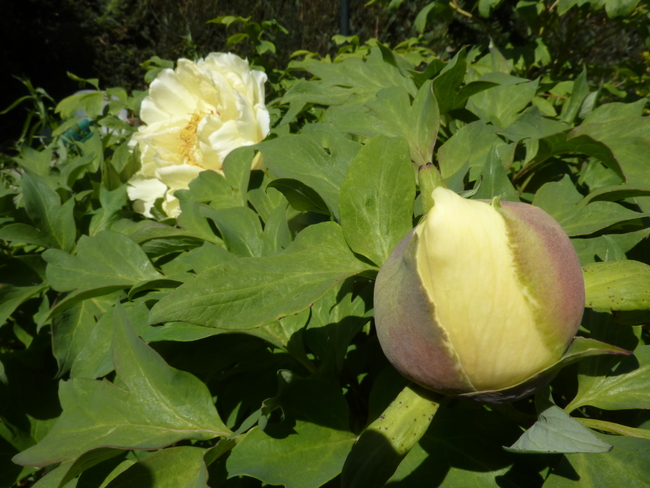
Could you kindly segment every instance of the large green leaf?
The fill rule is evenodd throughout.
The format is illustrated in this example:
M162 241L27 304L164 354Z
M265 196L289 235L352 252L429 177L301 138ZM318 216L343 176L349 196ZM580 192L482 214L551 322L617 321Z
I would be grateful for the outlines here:
M277 425L268 425L264 432L258 427L253 428L233 451L227 462L228 470L231 476L246 475L259 479L273 485L283 485L288 488L311 488L320 486L340 473L346 458L355 440L354 433L333 429L297 419L291 426Z
M42 466L73 459L90 450L107 446L124 449L153 449L160 448L183 439L209 439L219 436L226 436L230 433L217 414L211 395L206 386L191 374L169 367L160 356L137 337L130 325L124 310L118 312L113 333L113 355L116 372L124 387L119 387L107 381L76 379L61 382L59 394L63 413L52 429L41 442L14 457L14 463L29 466Z
M304 135L287 135L261 143L256 146L262 153L265 164L276 177L296 179L316 191L327 205L334 217L338 220L339 216L338 203L341 184L356 153L362 146L330 131L328 135L331 140L329 147L317 138Z
M117 298L116 294L88 299L80 302L55 317L52 322L52 353L56 359L59 366L58 378L69 371L75 359L86 343L89 338L98 318L114 305Z
M537 167L549 159L555 156L575 154L585 154L599 160L615 173L621 180L625 181L625 176L619 160L618 155L613 152L611 147L582 132L580 126L573 131L556 133L539 139L537 151L534 156L526 165L522 170L522 174Z
M370 306L367 302L370 285L361 293L355 289L354 279L349 279L334 287L313 305L310 310L311 314L304 335L304 343L314 355L321 361L324 368L340 371L343 367L348 348L354 337L369 320L371 312L367 310Z
M505 144L496 134L496 128L481 121L475 121L463 127L441 146L438 152L438 159L442 176L446 180L461 170L466 162L471 170L470 179L475 180L478 176L492 148L496 145L497 149Z
M365 110L348 113L341 117L333 120L334 125L340 130L370 137L381 135L389 137L402 137L408 141L410 149L410 157L418 165L422 165L432 161L433 148L436 140L440 122L437 102L432 92L431 82L425 82L411 104L408 92L403 88L397 87L385 88L377 93L376 99L369 101Z
M237 207L214 210L209 207L203 207L202 211L204 215L213 220L219 231L229 251L238 256L246 257L253 256L261 256L263 247L262 240L262 229L259 217L254 211L247 207Z
M50 249L43 254L43 258L48 262L47 273L48 280L54 289L61 292L71 292L53 309L52 314L62 311L87 298L108 294L121 289L128 288L142 281L157 279L163 276L154 269L141 247L125 235L110 231L104 231L92 237L82 236L77 245L77 255L71 255L63 251Z
M606 145L613 153L622 170L626 180L632 184L650 186L650 174L647 170L647 155L650 148L650 119L646 117L629 117L598 123L583 124L572 131L576 137L587 136ZM643 211L650 212L650 197L642 197L636 199Z
M76 228L73 215L74 205L74 199L70 199L62 205L59 195L45 183L38 178L29 174L24 174L22 187L24 202L27 213L42 237L47 240L44 244L49 244L53 247L70 252L74 247L76 236ZM15 236L11 239L21 240L19 236Z
M569 236L588 235L617 223L642 218L648 215L630 210L614 202L600 201L593 202L583 206L579 205L583 198L571 181L567 174L560 182L545 183L536 194L532 204L543 209L558 221Z
M567 124L557 120L544 117L538 107L534 106L527 109L514 121L509 126L503 130L498 132L515 142L540 139L546 137L562 132L569 128Z
M573 83L571 96L568 102L563 106L563 110L561 116L561 120L568 123L572 123L577 115L585 99L589 93L589 85L587 81L587 70L585 68Z
M618 410L640 408L650 409L650 345L644 345L636 348L633 355L622 361L605 375L599 370L594 371L590 368L591 364L598 366L597 362L591 363L587 362L595 359L586 360L584 365L581 364L578 377L579 383L578 391L575 397L565 409L568 413L582 406L588 405L607 410Z
M473 196L474 199L491 199L498 196L502 200L518 202L519 198L518 193L507 176L501 157L499 158L498 147L509 149L496 143L489 152L486 162L481 171L480 185L477 192Z
M489 122L500 128L506 128L514 121L518 113L522 111L531 101L535 95L540 80L535 80L492 87L470 97L468 101L467 108L484 121ZM482 81L493 81L488 78L481 78Z
M195 447L184 446L164 449L150 455L130 467L120 474L109 483L106 488L207 488L208 472L203 458L207 450Z
M329 105L342 103L355 95L355 101L362 103L374 97L377 92L383 88L397 86L406 89L412 96L416 96L416 89L412 80L403 76L398 68L385 61L379 48L374 46L368 59L364 61L359 58L351 57L339 63L325 63L315 60L310 60L300 63L294 63L295 67L304 69L317 76L320 80L308 82L313 85L308 90L303 86L288 90L283 101L299 101Z
M340 208L343 233L352 250L368 258L380 267L397 244L412 228L413 203L416 191L414 173L410 163L408 145L403 138L392 138L377 136L369 141L357 154L341 187Z
M42 285L23 287L19 287L11 285L0 286L0 326L4 324L7 320L14 312L18 306L47 288L47 285Z
M289 488L310 488L320 486L339 474L355 440L354 434L348 431L348 406L336 382L327 382L314 378L301 378L287 371L279 372L280 392L273 402L278 402L284 413L284 420L280 422L268 422L263 429L257 427L251 430L233 450L226 464L230 476L241 475L252 476L272 485L281 484Z
M606 454L591 454L587 453L575 454L567 454L553 470L544 484L544 488L608 488L620 486L639 488L647 488L650 484L650 472L647 468L650 464L650 440L636 438L607 435L597 435L604 441L614 446L613 452Z
M233 330L250 329L274 321L284 316L302 311L323 295L338 281L372 268L354 257L344 240L340 226L331 222L310 226L301 233L293 244L282 254L257 258L242 258L227 262L208 270L190 282L174 290L151 309L150 323L181 321Z
M625 261L613 261L589 264L583 267L586 293L586 306L590 308L625 311L634 310L650 310L650 266L640 262L624 260Z

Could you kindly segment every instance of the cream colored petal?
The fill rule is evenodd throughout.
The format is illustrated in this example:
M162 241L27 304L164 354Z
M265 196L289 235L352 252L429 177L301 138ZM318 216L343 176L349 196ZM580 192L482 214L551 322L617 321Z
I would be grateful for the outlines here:
M189 117L196 109L197 101L195 96L187 90L175 72L170 69L165 69L160 72L157 77L150 86L150 91L149 95L155 102L160 109L166 112L172 117Z
M188 189L191 181L198 176L198 174L205 170L202 168L197 166L184 164L159 168L156 173L161 182L168 186L172 191L180 189Z
M268 111L264 105L255 105L256 116L258 129L258 143L262 140L269 134L270 130L270 115Z
M215 91L214 94L215 98L212 102L216 107L216 109L223 120L232 120L236 119L238 115L235 97L236 92L222 73L215 71L208 72Z
M137 174L129 180L127 184L127 194L130 200L134 200L134 210L150 218L152 217L151 210L156 200L164 196L167 188L162 182L155 178L148 178Z
M223 125L220 116L216 115L211 115L204 118L199 125L197 138L200 150L202 154L202 158L201 167L219 172L222 170L222 161L218 154L214 149L210 141L210 136L219 130Z
M249 89L252 93L252 99L254 104L264 104L265 100L265 84L268 78L265 72L256 70L251 71L252 85Z
M172 191L170 191L165 195L165 200L162 205L162 208L169 218L177 218L181 213L179 200L175 197Z
M259 142L259 130L256 118L256 113L253 107L247 98L236 92L237 107L239 116L236 121L237 129L240 134L241 138L249 144L254 144Z
M231 86L237 91L243 94L248 94L248 90L249 80L251 76L249 62L232 53L212 53L206 59L206 65L212 70L221 73L228 81Z
M221 128L210 136L210 143L213 149L218 155L221 161L224 161L227 155L233 150L243 145L248 145L239 132L236 121L231 120L224 123Z
M147 124L152 124L164 121L170 118L170 114L164 110L148 95L141 103L140 114L140 119Z

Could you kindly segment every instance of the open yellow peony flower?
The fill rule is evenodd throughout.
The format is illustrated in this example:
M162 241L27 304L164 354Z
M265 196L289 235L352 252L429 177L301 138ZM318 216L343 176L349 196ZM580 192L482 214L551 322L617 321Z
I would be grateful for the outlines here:
M150 86L149 94L142 102L140 117L144 123L131 141L132 146L140 145L142 168L128 182L127 191L136 211L150 218L152 206L159 197L164 199L162 207L168 216L175 217L180 213L179 202L173 195L176 190L187 189L190 182L202 171L213 170L221 173L224 160L231 151L239 147L259 143L269 132L270 117L264 103L266 74L260 71L251 70L247 61L231 53L213 53L195 63L186 59L179 59L175 70L163 69ZM259 154L253 163L253 169L260 164Z

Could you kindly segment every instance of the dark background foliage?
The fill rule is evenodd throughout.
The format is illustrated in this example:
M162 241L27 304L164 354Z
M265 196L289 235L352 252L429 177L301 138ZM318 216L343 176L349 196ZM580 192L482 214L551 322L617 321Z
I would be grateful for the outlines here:
M277 47L277 55L269 54L268 66L285 67L292 52L301 49L325 55L337 51L332 36L340 33L340 0L3 0L0 4L0 60L3 68L0 80L4 88L0 93L0 111L26 92L25 87L16 77L28 78L35 87L42 87L57 101L79 89L77 83L67 76L67 71L83 78L98 78L102 87L121 86L128 89L145 89L144 70L139 64L155 55L172 60L184 57L194 59L215 51L231 50L249 58L254 52L251 42L228 46L226 40L239 29L240 25L227 26L206 22L222 15L249 17L256 22L275 19L288 30L288 34L265 34ZM561 17L556 16L544 35L553 63L544 69L556 75L568 68L579 74L583 64L589 65L591 82L597 84L612 77L612 66L626 64L631 74L644 74L647 67L641 56L647 31L646 20L630 22L608 20L604 11L587 13L588 5L581 10L576 8ZM516 9L518 0L505 0L488 19L481 19L476 8L477 0L456 2L469 16L456 12L451 22L442 24L432 17L421 40L444 58L454 53L463 45L489 44L490 39L498 46L526 47L538 36L525 21L525 11ZM373 38L392 46L416 34L413 21L429 0L379 1L369 6L364 0L350 0L350 33L359 37L361 42ZM18 136L21 126L20 119L13 110L10 115L0 116L0 142L3 147ZM521 74L533 78L543 73L537 66L530 66L529 72Z

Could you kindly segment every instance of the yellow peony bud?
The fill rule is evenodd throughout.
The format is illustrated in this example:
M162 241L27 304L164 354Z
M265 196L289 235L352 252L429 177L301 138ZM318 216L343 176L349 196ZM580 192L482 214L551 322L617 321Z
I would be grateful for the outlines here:
M489 392L483 399L489 401L511 401L534 391L529 382L541 380L536 375L559 361L571 343L580 324L585 304L585 293L581 267L571 242L559 224L543 210L527 204L506 202L466 200L446 188L436 188L432 194L434 206L418 226L399 243L379 272L375 289L375 318L378 337L388 359L407 378L431 390L453 395Z

